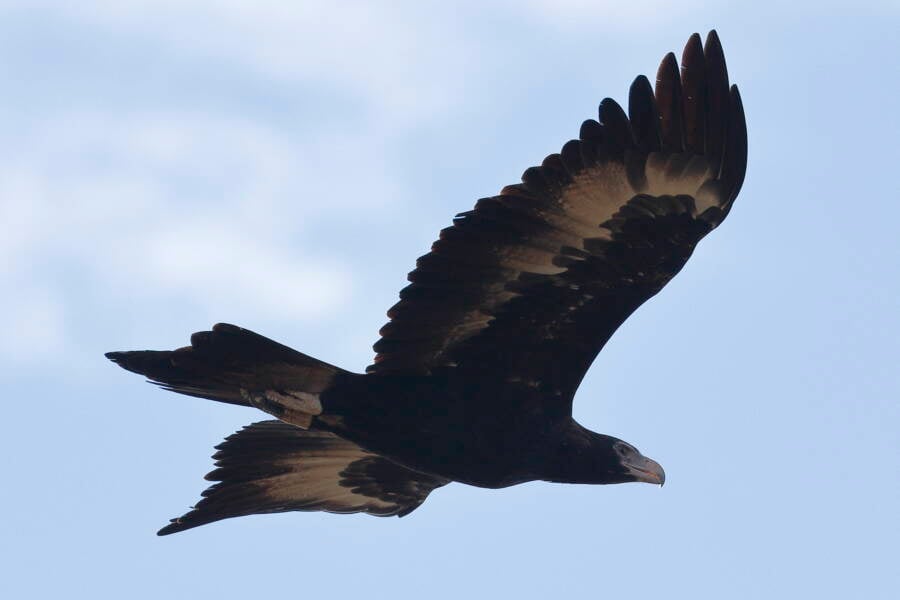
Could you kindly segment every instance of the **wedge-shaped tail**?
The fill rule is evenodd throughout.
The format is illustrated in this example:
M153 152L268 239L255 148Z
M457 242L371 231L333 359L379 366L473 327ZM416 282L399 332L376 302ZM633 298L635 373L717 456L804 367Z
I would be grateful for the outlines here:
M366 513L378 516L404 516L417 508L434 488L447 484L448 480L412 471L387 459L367 451L355 444L324 431L309 431L275 420L255 423L232 435L217 447L218 452L213 456L217 468L205 477L217 483L203 492L202 498L192 510L160 530L158 535L166 535L227 518L256 514L296 511L324 511L336 513Z
M258 408L283 420L305 428L311 426L314 417L323 412L318 395L327 388L337 374L347 372L245 329L230 324L217 324L211 330L192 334L190 346L171 351L132 351L107 353L106 357L127 370L144 375L165 389L188 395Z

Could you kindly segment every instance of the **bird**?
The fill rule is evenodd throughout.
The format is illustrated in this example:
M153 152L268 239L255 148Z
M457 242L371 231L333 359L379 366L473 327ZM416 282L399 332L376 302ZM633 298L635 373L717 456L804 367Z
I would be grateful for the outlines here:
M743 183L747 162L747 129L739 88L730 84L721 43L714 29L703 42L696 32L689 38L679 63L671 51L661 61L654 86L642 75L630 85L627 111L609 97L600 103L598 118L584 121L577 137L494 196L479 199L472 210L458 214L413 269L374 346L375 360L362 374L344 370L233 324L220 324L191 336L189 346L174 350L109 352L105 357L171 392L259 409L273 418L246 426L215 448L215 469L205 477L212 483L193 508L158 531L164 536L231 517L293 511L320 511L402 517L417 509L434 490L453 482L494 489L536 480L572 484L665 483L665 470L628 442L583 428L571 415L574 395L592 362L620 325L682 269L700 240L725 220Z

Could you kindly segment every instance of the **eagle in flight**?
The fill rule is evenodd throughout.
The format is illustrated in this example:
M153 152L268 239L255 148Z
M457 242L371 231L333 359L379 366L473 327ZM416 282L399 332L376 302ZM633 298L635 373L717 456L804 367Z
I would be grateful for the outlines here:
M345 371L237 326L221 324L191 337L191 346L169 351L110 352L107 358L173 392L260 409L276 418L247 426L218 445L209 487L194 508L159 531L160 536L235 516L292 511L320 511L404 516L417 508L433 490L454 481L492 489L535 480L602 485L635 481L663 484L664 469L627 442L583 428L572 417L573 396L596 355L628 316L665 286L683 267L699 241L726 218L743 182L747 157L746 125L738 89L729 84L722 48L714 30L703 45L697 33L687 41L680 67L671 52L661 61L654 89L644 75L631 84L627 113L611 98L601 101L598 119L583 122L578 138L523 173L522 183L511 185L459 215L415 266L374 347L376 358L364 375Z

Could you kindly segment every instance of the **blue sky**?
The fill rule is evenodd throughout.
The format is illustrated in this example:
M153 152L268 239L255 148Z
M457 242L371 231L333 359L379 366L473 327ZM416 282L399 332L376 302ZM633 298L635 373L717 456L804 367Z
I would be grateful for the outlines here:
M243 598L270 595L388 598L604 596L632 598L895 598L900 584L897 567L900 493L900 351L897 157L900 6L895 2L738 3L535 0L496 3L149 1L59 3L0 1L0 225L0 308L5 316L0 365L6 427L0 445L5 482L0 500L0 595L7 597ZM660 57L713 26L721 33L732 79L740 85L748 117L750 152L747 181L729 220L704 241L682 273L623 326L593 366L576 398L575 417L590 428L624 438L666 466L667 486L569 486L534 483L495 492L448 485L406 519L300 513L229 520L163 539L153 533L199 498L215 443L263 414L162 392L102 359L105 350L181 347L192 333L219 321L235 322L350 370L361 370L407 272L453 215L508 183L574 136L605 95L624 101L633 76L654 73Z

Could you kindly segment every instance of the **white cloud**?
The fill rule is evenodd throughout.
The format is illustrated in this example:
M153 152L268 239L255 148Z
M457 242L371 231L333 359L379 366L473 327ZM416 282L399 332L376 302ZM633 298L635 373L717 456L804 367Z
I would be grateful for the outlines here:
M350 292L352 273L340 259L303 241L320 219L353 212L358 220L404 196L391 181L383 149L423 119L430 119L466 98L465 86L443 74L461 71L477 52L474 43L461 43L449 8L446 18L423 18L418 4L238 2L228 0L191 2L135 1L64 3L41 0L0 4L5 19L67 21L66 33L91 42L89 52L114 53L131 42L161 51L147 54L145 60L174 60L240 78L252 73L247 85L318 87L366 111L350 125L323 131L279 130L276 118L259 118L259 104L243 110L220 106L211 111L178 103L178 90L169 90L175 103L120 105L104 96L104 73L92 74L92 60L42 66L47 77L59 77L60 94L74 96L59 104L38 103L39 111L31 112L28 86L15 88L25 114L0 113L16 124L0 152L0 219L7 231L0 238L0 288L18 291L5 299L4 313L17 319L16 337L0 350L28 362L74 341L63 316L76 313L82 319L98 310L97 295L113 296L136 313L163 313L166 306L189 306L216 319L237 313L296 320L320 319L335 312ZM73 88L65 82L80 81L79 69L100 87Z
M665 0L521 0L520 4L531 16L543 22L575 28L589 28L605 31L618 31L641 30L653 25L664 23L673 16L673 2ZM680 0L677 5L677 13L684 14L707 2L703 0Z
M349 274L344 266L332 260L299 256L285 245L269 239L269 230L238 228L239 224L229 219L219 223L201 222L183 222L150 235L142 245L146 260L144 266L150 283L160 282L192 298L206 298L209 316L244 313L254 310L282 319L316 319L340 307L349 294Z
M92 1L51 5L75 24L151 40L176 53L218 61L226 67L251 69L266 77L283 81L314 81L334 86L367 102L368 109L393 122L411 123L464 99L467 92L463 80L450 80L442 74L458 72L478 62L479 41L467 37L453 7L437 3L398 2L382 3L359 0L342 0L334 2L304 2L217 0L169 1L161 0ZM37 2L26 3L33 10Z
M238 313L299 320L320 318L337 310L350 291L351 272L339 260L304 249L304 222L323 211L346 210L362 193L335 198L324 195L329 184L307 185L303 182L333 180L342 174L303 160L310 149L262 127L224 119L182 118L177 115L109 116L71 114L30 129L0 161L0 219L8 233L0 238L0 288L13 291L4 298L3 313L16 322L12 337L5 340L0 353L18 356L20 361L37 360L66 343L65 314L91 315L94 292L113 295L137 312L142 302L149 312L161 312L160 303L191 303L211 318ZM348 189L358 186L377 196L390 196L392 188L373 175L364 182L347 182ZM305 201L298 190L310 190L313 195Z

